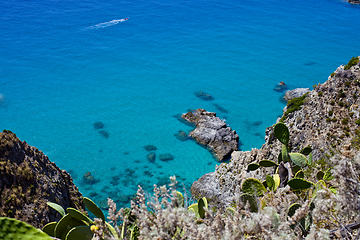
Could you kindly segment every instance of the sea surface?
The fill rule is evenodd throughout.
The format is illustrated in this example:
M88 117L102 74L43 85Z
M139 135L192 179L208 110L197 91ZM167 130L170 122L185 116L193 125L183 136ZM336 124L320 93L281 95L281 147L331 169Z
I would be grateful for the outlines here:
M180 131L189 132L192 128L179 121L178 117L191 109L201 108L214 112L239 134L241 144L240 149L245 151L261 147L264 143L265 129L275 123L285 105L281 99L284 93L273 90L281 80L291 89L299 87L312 88L316 84L325 82L330 74L341 64L346 64L351 57L360 55L360 26L358 22L360 14L360 6L337 0L270 0L266 1L254 0L95 0L76 1L72 0L25 1L0 1L0 128L11 130L21 139L41 150L62 169L69 171L83 195L89 197L102 206L109 196L121 206L126 205L137 190L138 184L150 192L154 184L161 185L169 183L169 176L176 175L182 187L189 189L192 183L204 174L213 171L217 162L208 151L191 140L182 141L174 136ZM149 161L146 145L155 145L156 162ZM204 100L195 95L200 91L209 94L214 100ZM174 160L162 161L158 158L162 154L171 154Z

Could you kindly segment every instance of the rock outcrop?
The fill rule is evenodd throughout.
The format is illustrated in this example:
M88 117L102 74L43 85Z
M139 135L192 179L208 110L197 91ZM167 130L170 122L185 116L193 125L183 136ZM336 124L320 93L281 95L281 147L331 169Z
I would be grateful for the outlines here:
M285 94L284 99L288 101L296 97L300 97L304 95L305 94L311 90L308 88L295 88L297 89L290 90L285 92Z
M289 129L290 135L290 146L291 152L298 152L306 146L311 146L312 150L312 161L318 169L330 162L331 157L337 154L341 154L347 157L351 157L360 151L360 95L360 63L358 62L352 66L340 66L328 79L324 84L317 85L312 91L308 92L299 110L291 112L287 111L291 106L284 107L284 113L287 112L284 122ZM241 185L244 179L251 177L255 177L261 180L265 180L266 174L269 174L264 167L252 172L246 172L248 163L257 163L261 160L267 159L277 162L279 153L281 152L281 143L274 137L273 130L273 126L266 128L265 144L259 149L253 149L250 151L238 151L232 152L230 163L222 163L216 167L215 172L206 174L197 181L193 183L191 190L195 197L200 197L205 196L214 204L223 207L236 200L241 192ZM315 182L318 179L309 179Z
M54 221L58 221L61 215L51 208L47 206L46 202L50 201L59 204L65 208L72 207L85 212L81 194L78 190L69 174L65 171L58 168L54 163L50 162L47 156L36 148L30 146L24 141L20 141L13 132L4 130L0 135L0 216L12 217L30 224L38 228L42 228L44 224Z
M202 145L210 149L216 158L221 161L225 159L230 156L232 152L238 150L238 146L239 136L229 127L227 127L226 123L216 116L216 113L212 112L208 112L203 109L198 109L182 115L182 118L186 120L191 123L195 124L196 129L192 131L189 135Z

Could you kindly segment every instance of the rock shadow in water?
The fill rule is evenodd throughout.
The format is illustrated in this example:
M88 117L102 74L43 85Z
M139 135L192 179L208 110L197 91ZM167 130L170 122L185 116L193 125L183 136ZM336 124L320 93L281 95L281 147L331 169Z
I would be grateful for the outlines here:
M215 103L213 103L214 107L218 110L223 113L229 113L229 111L219 105Z
M109 133L108 132L104 130L100 130L99 133L104 137L107 139L109 138Z

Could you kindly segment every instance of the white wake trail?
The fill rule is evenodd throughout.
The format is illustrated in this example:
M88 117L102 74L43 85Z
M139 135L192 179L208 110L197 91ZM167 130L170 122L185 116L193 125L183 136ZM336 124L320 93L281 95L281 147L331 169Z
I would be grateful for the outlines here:
M113 20L95 25L88 28L92 29L105 28L111 26L118 24L118 23L126 21L128 19L116 19L114 20Z

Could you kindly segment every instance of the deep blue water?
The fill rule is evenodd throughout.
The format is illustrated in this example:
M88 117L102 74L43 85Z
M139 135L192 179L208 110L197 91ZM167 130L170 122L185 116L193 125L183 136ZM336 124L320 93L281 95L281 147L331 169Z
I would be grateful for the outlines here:
M180 130L188 132L191 128L177 120L175 116L199 108L217 112L240 136L241 150L249 150L263 146L265 128L275 123L284 106L280 99L283 94L272 90L282 80L291 88L312 86L326 81L328 76L341 64L346 64L351 57L360 55L360 25L356 23L360 13L360 7L337 0L270 1L168 0L46 1L0 1L0 28L0 127L15 132L19 138L40 149L61 168L70 171L81 192L99 203L109 197L121 204L127 201L140 184L149 190L153 184L165 184L170 175L174 175L189 188L191 183L206 173L213 171L216 162L208 151L192 141L180 141L174 135ZM157 146L155 163L150 163L146 157L148 152L142 147L149 144ZM91 185L83 182L83 175L89 171L99 182ZM214 101L205 101L195 96L196 91L203 91L213 96ZM160 161L158 155L168 153L174 155L174 160L166 162ZM94 123L101 121L104 125L103 129L94 129ZM108 138L100 134L100 130L106 131Z

